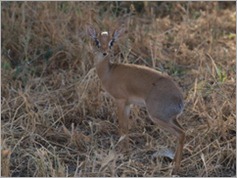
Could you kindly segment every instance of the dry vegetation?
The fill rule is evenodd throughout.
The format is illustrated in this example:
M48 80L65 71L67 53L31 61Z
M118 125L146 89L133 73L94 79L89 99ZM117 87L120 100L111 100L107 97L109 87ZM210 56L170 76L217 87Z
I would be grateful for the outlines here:
M236 23L235 2L135 2L9 2L1 2L1 50L1 161L2 176L158 176L170 176L172 164L170 158L157 156L159 150L166 148L175 149L175 138L151 122L148 117L145 108L133 107L129 121L133 126L130 130L129 136L132 149L126 153L119 152L119 139L116 115L116 107L111 98L104 94L94 68L92 53L90 49L91 41L86 34L85 29L86 24L93 24L106 30L123 23L127 31L119 42L115 51L117 56L116 61L133 63L150 66L160 71L168 73L182 88L185 97L186 109L180 118L180 122L186 130L187 135L183 158L180 172L180 176L236 176L236 76Z

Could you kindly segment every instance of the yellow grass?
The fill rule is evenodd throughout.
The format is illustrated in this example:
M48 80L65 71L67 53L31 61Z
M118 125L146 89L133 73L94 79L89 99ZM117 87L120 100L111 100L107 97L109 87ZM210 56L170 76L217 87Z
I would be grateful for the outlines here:
M157 157L159 150L169 148L174 150L176 141L174 137L160 128L149 120L145 108L133 107L130 119L132 126L129 136L132 149L126 153L119 152L119 144L121 140L118 134L118 126L116 116L116 107L111 98L104 94L94 68L93 57L90 47L92 43L86 32L86 25L91 24L103 30L113 29L122 24L128 29L115 48L116 62L133 63L148 66L169 74L182 88L185 99L185 110L180 118L180 122L186 130L187 135L180 172L179 176L236 176L236 76L236 19L235 2L109 2L1 2L1 46L1 154L2 176L153 176L171 176L171 160L165 157Z

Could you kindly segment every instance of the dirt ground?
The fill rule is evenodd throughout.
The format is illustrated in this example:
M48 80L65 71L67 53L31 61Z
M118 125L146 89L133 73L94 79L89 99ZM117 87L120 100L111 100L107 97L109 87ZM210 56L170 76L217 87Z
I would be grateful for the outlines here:
M1 176L34 176L41 177L82 176L86 177L95 176L136 176L157 177L171 176L172 166L172 160L165 156L158 156L162 150L169 150L174 151L176 144L176 138L152 122L148 117L146 108L133 106L129 121L132 126L129 132L130 150L124 153L119 151L119 146L123 138L119 137L115 102L104 93L94 67L92 48L93 43L86 33L86 25L93 25L98 29L111 31L123 25L126 29L124 35L116 44L114 51L116 57L113 62L130 63L148 66L171 76L179 85L183 92L185 100L185 109L179 120L186 133L186 138L179 176L220 177L236 176L236 2L230 2L1 2L1 159Z

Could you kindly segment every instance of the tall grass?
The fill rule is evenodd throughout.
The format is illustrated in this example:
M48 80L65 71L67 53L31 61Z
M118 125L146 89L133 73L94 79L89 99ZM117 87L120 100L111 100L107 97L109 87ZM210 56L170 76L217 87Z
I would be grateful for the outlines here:
M116 62L126 62L149 66L171 75L182 88L185 98L185 110L180 119L187 135L180 173L181 176L236 176L236 166L236 61L236 22L235 2L1 2L1 39L2 43L1 50L1 146L2 176L144 176L171 176L171 161L165 157L158 157L159 150L175 147L175 138L155 125L149 120L145 108L133 107L129 122L133 125L129 135L131 146L130 152L124 153L119 151L120 140L117 127L116 110L113 100L104 93L94 68L91 47L92 43L86 33L85 27L92 24L103 30L111 30L123 24L127 31L115 47Z

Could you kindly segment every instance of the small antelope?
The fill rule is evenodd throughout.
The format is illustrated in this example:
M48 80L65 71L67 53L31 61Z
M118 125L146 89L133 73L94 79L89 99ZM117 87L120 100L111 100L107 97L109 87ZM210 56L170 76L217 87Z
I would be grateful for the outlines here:
M126 64L110 63L111 58L109 54L111 53L113 45L121 35L125 29L116 30L111 34L105 31L98 34L93 27L88 27L88 33L95 43L95 62L96 70L104 88L116 101L118 109L118 120L120 133L125 136L128 132L128 122L130 110L130 104L136 104L146 106L147 110L152 121L170 132L178 138L178 144L176 150L174 159L175 165L173 170L173 174L176 174L180 166L185 137L185 133L177 120L178 116L182 113L184 106L183 96L180 90L169 76L160 74L160 73L153 69L143 66L131 64Z

